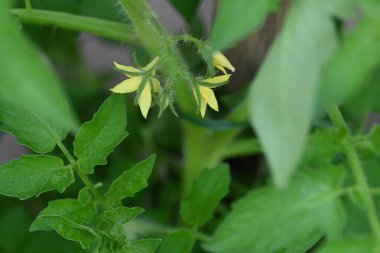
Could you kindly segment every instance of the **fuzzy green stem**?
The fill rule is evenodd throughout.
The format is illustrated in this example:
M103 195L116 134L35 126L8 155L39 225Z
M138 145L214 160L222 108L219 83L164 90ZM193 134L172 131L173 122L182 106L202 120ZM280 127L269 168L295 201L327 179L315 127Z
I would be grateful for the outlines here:
M24 0L26 9L31 10L32 8L32 6L30 0Z
M94 185L88 177L78 168L78 164L74 158L60 140L57 144L59 148L67 159L75 172L81 180L85 185L91 192L101 205L106 208L109 206L107 202L104 198L96 189Z
M379 241L380 239L380 224L378 219L377 214L376 208L371 195L371 190L367 182L365 173L360 161L359 157L354 145L353 140L345 121L338 107L335 105L328 110L329 116L334 125L346 134L346 138L343 142L344 149L350 166L358 187L359 193L365 201L366 207L366 213L373 233Z
M124 42L131 44L138 45L139 41L132 26L116 22L105 20L66 13L52 11L31 9L12 9L11 13L17 16L22 23L42 25L52 26L75 31L92 33L99 36Z

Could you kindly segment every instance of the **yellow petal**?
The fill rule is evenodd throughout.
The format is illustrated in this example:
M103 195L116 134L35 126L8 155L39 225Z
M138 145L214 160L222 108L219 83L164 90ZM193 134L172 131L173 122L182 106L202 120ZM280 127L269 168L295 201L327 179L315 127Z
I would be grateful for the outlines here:
M148 112L150 108L152 100L151 89L149 84L147 83L143 89L138 100L138 102L141 112L145 119L147 118Z
M125 71L132 73L141 73L141 70L138 69L131 66L127 66L119 64L115 62L114 63L115 67L120 70ZM127 76L129 76L128 73Z
M159 59L159 57L157 57L153 59L149 64L144 67L144 70L148 71L149 70L155 65L156 65Z
M229 74L225 75L215 76L216 77L200 80L203 82L209 83L212 84L216 84L223 83L229 80L229 79L231 75Z
M153 83L154 92L157 93L161 92L162 90L160 83L160 81L158 79L154 78L152 79Z
M202 118L204 118L206 110L207 103L202 97L201 102L201 106L200 111L201 109L201 114Z
M212 89L207 87L201 86L199 86L202 99L204 99L210 107L216 111L218 111L218 104L214 93Z
M224 67L218 64L215 64L214 62L214 66L220 70L226 75L227 73Z
M229 61L221 52L217 51L213 53L213 59L214 65L219 65L226 68L231 70L233 73L235 70L235 69Z
M133 92L137 90L141 82L142 78L140 77L133 77L123 81L110 90L115 93L128 93Z

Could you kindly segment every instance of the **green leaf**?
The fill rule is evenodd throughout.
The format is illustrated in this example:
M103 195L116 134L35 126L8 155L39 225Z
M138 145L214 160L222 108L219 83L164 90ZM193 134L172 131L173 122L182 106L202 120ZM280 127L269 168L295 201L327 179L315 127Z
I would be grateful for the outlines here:
M63 192L70 185L74 182L73 170L68 166L64 166L63 162L60 158L46 155L25 155L18 159L10 162L0 167L0 194L10 196L17 197L21 199L26 199L33 196L37 196L44 192L56 189L60 192Z
M373 76L376 70L380 69L380 49L378 45L380 34L380 20L375 20L367 17L363 19L353 33L346 35L343 40L342 46L324 70L320 95L321 104L327 106L341 102L351 97L359 91Z
M51 122L55 125L58 125L67 132L71 129L76 129L76 122L68 108L66 96L60 86L59 81L46 60L26 38L20 31L20 26L8 12L7 8L0 8L0 21L2 29L0 31L1 44L0 51L0 84L0 96L1 100L10 101L19 107L31 113L45 122Z
M74 153L77 157L80 170L88 174L93 173L95 167L93 166L106 164L108 155L113 151L116 146L118 146L127 135L127 133L125 129L127 124L126 113L126 107L125 96L117 94L112 94L102 105L94 116L92 120L83 124L76 135L74 143Z
M99 227L104 230L105 229L109 228L111 233L112 234L116 234L115 233L120 226L126 223L134 218L140 214L144 211L144 209L139 207L134 207L130 208L121 206L123 207L119 207L106 210L104 212L100 218L98 224L99 222Z
M12 133L17 137L18 142L27 146L36 152L41 153L46 153L52 151L58 142L65 138L67 134L67 129L62 128L60 124L50 124L38 117L30 111L23 107L10 103L0 98L0 130Z
M193 248L194 240L193 235L188 231L184 230L180 230L180 231L172 233L166 238L163 241L160 245L159 252L162 253L171 253L175 252L186 253L191 253Z
M277 10L279 6L279 0L220 0L220 6L218 10L212 30L211 38L212 42L212 47L216 50L221 50L230 47L244 37L258 30L263 24L268 14Z
M230 180L229 167L225 163L210 170L204 170L198 179L194 183L190 194L182 200L180 210L181 217L187 224L199 227L203 225L212 218L215 209L220 200L228 193Z
M105 196L109 202L116 205L120 205L122 200L128 197L132 197L138 192L148 186L147 181L151 174L155 161L156 155L151 155L151 156L135 165L130 169L122 173L112 184L109 189L106 193Z
M293 1L283 28L273 45L250 89L249 100L250 120L259 137L267 159L275 184L280 187L285 187L295 169L301 157L316 106L316 102L320 80L319 75L325 63L335 51L337 47L337 40L330 6L326 4L326 0L319 1L309 0ZM336 1L335 8L339 9L341 1Z
M154 253L158 247L161 241L160 239L152 239L148 238L150 239L143 239L134 241L126 248L125 248L119 252L121 253Z
M73 199L63 199L49 202L49 206L40 213L30 227L30 231L45 230L54 230L63 237L67 239L79 242L83 248L90 248L93 241L97 239L97 234L88 226L94 218L96 214L96 210L93 204L83 205L80 201Z
M336 241L328 242L319 250L316 252L321 253L335 253L339 252L350 253L376 253L380 251L379 245L377 243L375 238L362 238L360 239L344 239Z
M201 2L201 0L170 0L171 4L177 9L186 20L187 22L191 23L194 19L197 13L197 11L198 7Z
M329 169L324 171L313 171L308 173L300 172L296 174L288 188L284 191L280 191L273 187L267 187L255 190L233 204L233 209L217 229L210 242L204 245L207 250L220 253L229 252L260 253L264 252L268 253L275 252L289 248L296 248L302 245L309 246L325 235L329 238L339 236L343 227L344 218L339 199L335 196L338 191L337 186L342 177L342 170L333 170ZM305 247L302 252L306 252L309 248ZM305 245L305 241L310 242Z

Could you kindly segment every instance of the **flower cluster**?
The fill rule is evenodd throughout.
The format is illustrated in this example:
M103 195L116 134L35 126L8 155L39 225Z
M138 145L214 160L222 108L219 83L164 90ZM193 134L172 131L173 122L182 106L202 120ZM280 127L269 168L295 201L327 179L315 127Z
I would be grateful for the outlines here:
M158 96L157 100L161 107L160 115L170 103L170 95L161 88L161 84L156 74L156 70L159 64L159 57L158 56L143 68L134 68L136 67L122 65L115 62L114 64L116 68L124 73L128 78L111 89L112 92L117 93L129 93L137 91L136 100L145 119L152 104L152 96ZM227 73L226 69L228 69L234 73L235 69L224 55L218 51L213 54L213 65L223 73L223 75L205 78L197 78L194 80L192 89L202 117L204 117L208 105L217 112L219 110L218 103L213 90L211 89L218 87L227 83L231 75Z

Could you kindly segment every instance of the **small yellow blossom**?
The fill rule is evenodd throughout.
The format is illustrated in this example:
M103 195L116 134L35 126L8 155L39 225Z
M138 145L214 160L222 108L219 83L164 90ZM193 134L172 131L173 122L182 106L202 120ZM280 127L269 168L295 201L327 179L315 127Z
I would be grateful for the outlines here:
M200 103L200 108L201 116L204 117L205 115L207 105L208 105L217 112L219 110L218 105L214 92L211 88L215 88L228 81L231 75L230 74L226 74L226 75L217 76L212 78L202 79L200 81L199 86L200 100L199 102L196 93L195 96L197 103Z
M221 52L217 51L213 53L213 63L215 67L219 69L225 74L227 74L226 68L232 71L233 73L235 70L235 69L229 61Z
M140 85L144 85L138 99L138 103L142 114L146 119L151 106L152 100L152 93L151 86L153 86L154 92L158 93L162 90L161 87L160 82L157 78L153 77L154 73L150 76L144 76L144 73L151 71L154 66L158 61L158 56L148 64L148 65L141 69L138 69L131 66L127 66L119 64L114 61L116 68L124 72L128 78L115 86L115 87L110 90L115 93L129 93L139 90Z

